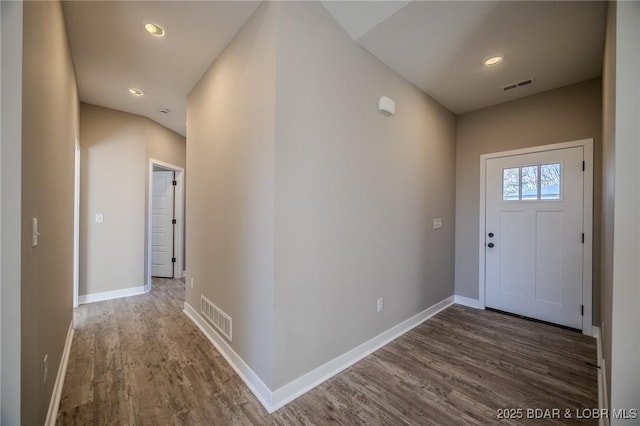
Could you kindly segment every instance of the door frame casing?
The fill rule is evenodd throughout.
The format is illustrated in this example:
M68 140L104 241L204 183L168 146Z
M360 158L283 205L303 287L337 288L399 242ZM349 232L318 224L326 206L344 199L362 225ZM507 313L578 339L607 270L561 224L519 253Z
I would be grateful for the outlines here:
M76 133L74 130L74 215L74 238L73 261L73 307L75 308L79 306L79 276L80 254L80 213L81 159L81 146Z
M584 235L582 285L582 305L584 305L584 312L582 324L582 333L589 336L593 336L592 281L593 225L593 151L594 139L586 139L499 152L480 155L480 188L479 223L479 251L478 300L480 309L486 308L485 300L486 276L485 242L486 228L486 165L488 160L497 158L579 147L583 147L585 166L583 177L583 229Z
M147 248L146 252L147 264L146 285L150 290L152 281L152 203L153 181L153 170L154 166L158 166L168 171L173 171L176 173L175 204L175 218L177 222L174 237L174 244L176 255L176 261L173 266L173 272L174 278L183 278L184 260L183 254L184 250L183 238L184 232L184 168L151 158L150 157L148 168L148 188L147 201L148 205L147 224Z

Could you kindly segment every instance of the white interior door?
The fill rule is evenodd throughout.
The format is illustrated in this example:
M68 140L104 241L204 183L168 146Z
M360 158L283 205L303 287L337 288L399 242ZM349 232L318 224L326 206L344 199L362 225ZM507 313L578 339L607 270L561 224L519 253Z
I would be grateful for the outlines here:
M174 175L174 171L153 171L152 199L152 276L170 278L174 276L174 263L171 261L174 256L174 233L172 220L174 219L174 190L175 186L173 185Z
M486 306L582 330L583 248L583 211L584 183L583 174L584 146L488 159L486 165L485 301Z

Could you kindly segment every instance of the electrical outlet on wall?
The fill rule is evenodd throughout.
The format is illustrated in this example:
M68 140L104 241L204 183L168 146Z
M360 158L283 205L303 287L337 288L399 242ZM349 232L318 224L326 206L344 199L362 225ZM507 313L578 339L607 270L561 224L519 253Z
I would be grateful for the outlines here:
M43 384L45 384L47 383L48 371L48 354L45 354L43 361Z
M383 297L381 297L377 299L377 312L381 312L383 309L384 302Z

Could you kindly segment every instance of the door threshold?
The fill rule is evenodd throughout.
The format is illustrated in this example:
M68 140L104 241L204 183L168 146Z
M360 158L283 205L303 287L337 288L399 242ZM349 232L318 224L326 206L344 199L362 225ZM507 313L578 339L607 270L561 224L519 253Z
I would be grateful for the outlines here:
M506 315L523 319L529 321L544 324L555 327L582 334L582 330L575 328L554 323L534 318L497 309L489 307L485 307L486 310Z

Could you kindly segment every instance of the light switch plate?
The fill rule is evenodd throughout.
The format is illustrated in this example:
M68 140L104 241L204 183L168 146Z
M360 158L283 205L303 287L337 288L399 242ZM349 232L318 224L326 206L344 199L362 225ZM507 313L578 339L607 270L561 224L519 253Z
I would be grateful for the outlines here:
M36 247L38 244L38 236L40 235L38 231L38 219L36 218L32 218L32 247Z
M95 223L97 223L99 224L104 222L104 215L101 213L96 213L95 216Z
M48 375L48 354L45 354L43 361L43 384L45 384L47 383Z
M442 219L440 218L434 218L433 223L433 228L436 229L441 229L443 226Z

